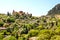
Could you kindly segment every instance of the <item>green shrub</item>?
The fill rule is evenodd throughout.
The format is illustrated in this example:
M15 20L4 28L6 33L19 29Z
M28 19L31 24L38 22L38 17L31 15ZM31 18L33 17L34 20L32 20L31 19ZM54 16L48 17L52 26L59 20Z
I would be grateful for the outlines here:
M41 30L45 28L41 25L36 28L37 30Z
M52 37L51 38L50 40L60 40L60 35L55 35Z
M7 22L12 23L10 22L15 22L15 18L11 17L9 17L8 19L7 17Z
M3 40L4 36L5 35L0 34L0 40Z
M2 39L5 40L15 40L17 39L13 36L10 35L4 38Z
M37 36L39 32L38 30L33 30L33 29L29 31L29 37Z
M38 40L49 40L50 36L49 34L41 34L38 36Z
M2 21L0 21L0 27L4 25L4 22Z

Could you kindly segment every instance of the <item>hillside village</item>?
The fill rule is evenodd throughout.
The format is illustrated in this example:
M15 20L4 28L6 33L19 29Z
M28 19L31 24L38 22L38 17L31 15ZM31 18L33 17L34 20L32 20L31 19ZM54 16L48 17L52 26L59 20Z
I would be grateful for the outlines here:
M0 40L60 40L60 4L58 4L50 10L48 11L47 15L39 16L41 17L32 16L32 14L27 12L21 11L17 12L14 10L13 9L12 13L7 12L7 14L0 14Z

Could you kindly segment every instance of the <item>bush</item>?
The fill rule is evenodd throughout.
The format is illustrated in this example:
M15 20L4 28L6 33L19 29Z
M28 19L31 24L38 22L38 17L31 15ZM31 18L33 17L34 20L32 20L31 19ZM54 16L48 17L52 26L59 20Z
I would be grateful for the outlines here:
M60 40L60 35L56 35L52 37L51 38L50 40Z
M10 35L4 38L2 39L5 40L15 40L17 39L13 36Z
M57 29L55 31L56 34L60 35L60 28L58 26Z
M0 27L4 25L4 22L2 21L0 21Z
M40 34L53 34L53 31L51 30L43 29L45 30L40 30Z
M27 34L28 32L29 31L25 28L23 28L23 31L22 29L21 34Z
M50 37L49 34L40 34L38 38L38 40L49 40Z
M0 34L0 40L3 40L4 36L5 35Z
M37 36L39 32L38 30L30 30L29 33L29 37Z
M36 29L41 30L45 28L41 25L36 28Z
M25 40L23 37L19 37L18 40Z
M12 23L10 22L15 22L15 18L11 17L9 17L8 19L7 17L7 22Z

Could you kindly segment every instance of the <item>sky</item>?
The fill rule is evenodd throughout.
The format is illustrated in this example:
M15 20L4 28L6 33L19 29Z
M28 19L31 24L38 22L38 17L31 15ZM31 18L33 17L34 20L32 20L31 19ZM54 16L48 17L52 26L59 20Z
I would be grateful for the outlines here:
M37 16L46 15L50 9L52 9L56 4L60 3L60 0L0 0L0 13L7 13L8 11L11 12L14 10L17 11L22 11L32 13L33 16Z

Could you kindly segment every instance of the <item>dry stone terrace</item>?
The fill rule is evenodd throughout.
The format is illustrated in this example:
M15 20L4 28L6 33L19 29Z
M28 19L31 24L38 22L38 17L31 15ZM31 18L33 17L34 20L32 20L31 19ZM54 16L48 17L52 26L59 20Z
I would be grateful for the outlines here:
M2 27L0 27L0 30L6 30L8 28Z

